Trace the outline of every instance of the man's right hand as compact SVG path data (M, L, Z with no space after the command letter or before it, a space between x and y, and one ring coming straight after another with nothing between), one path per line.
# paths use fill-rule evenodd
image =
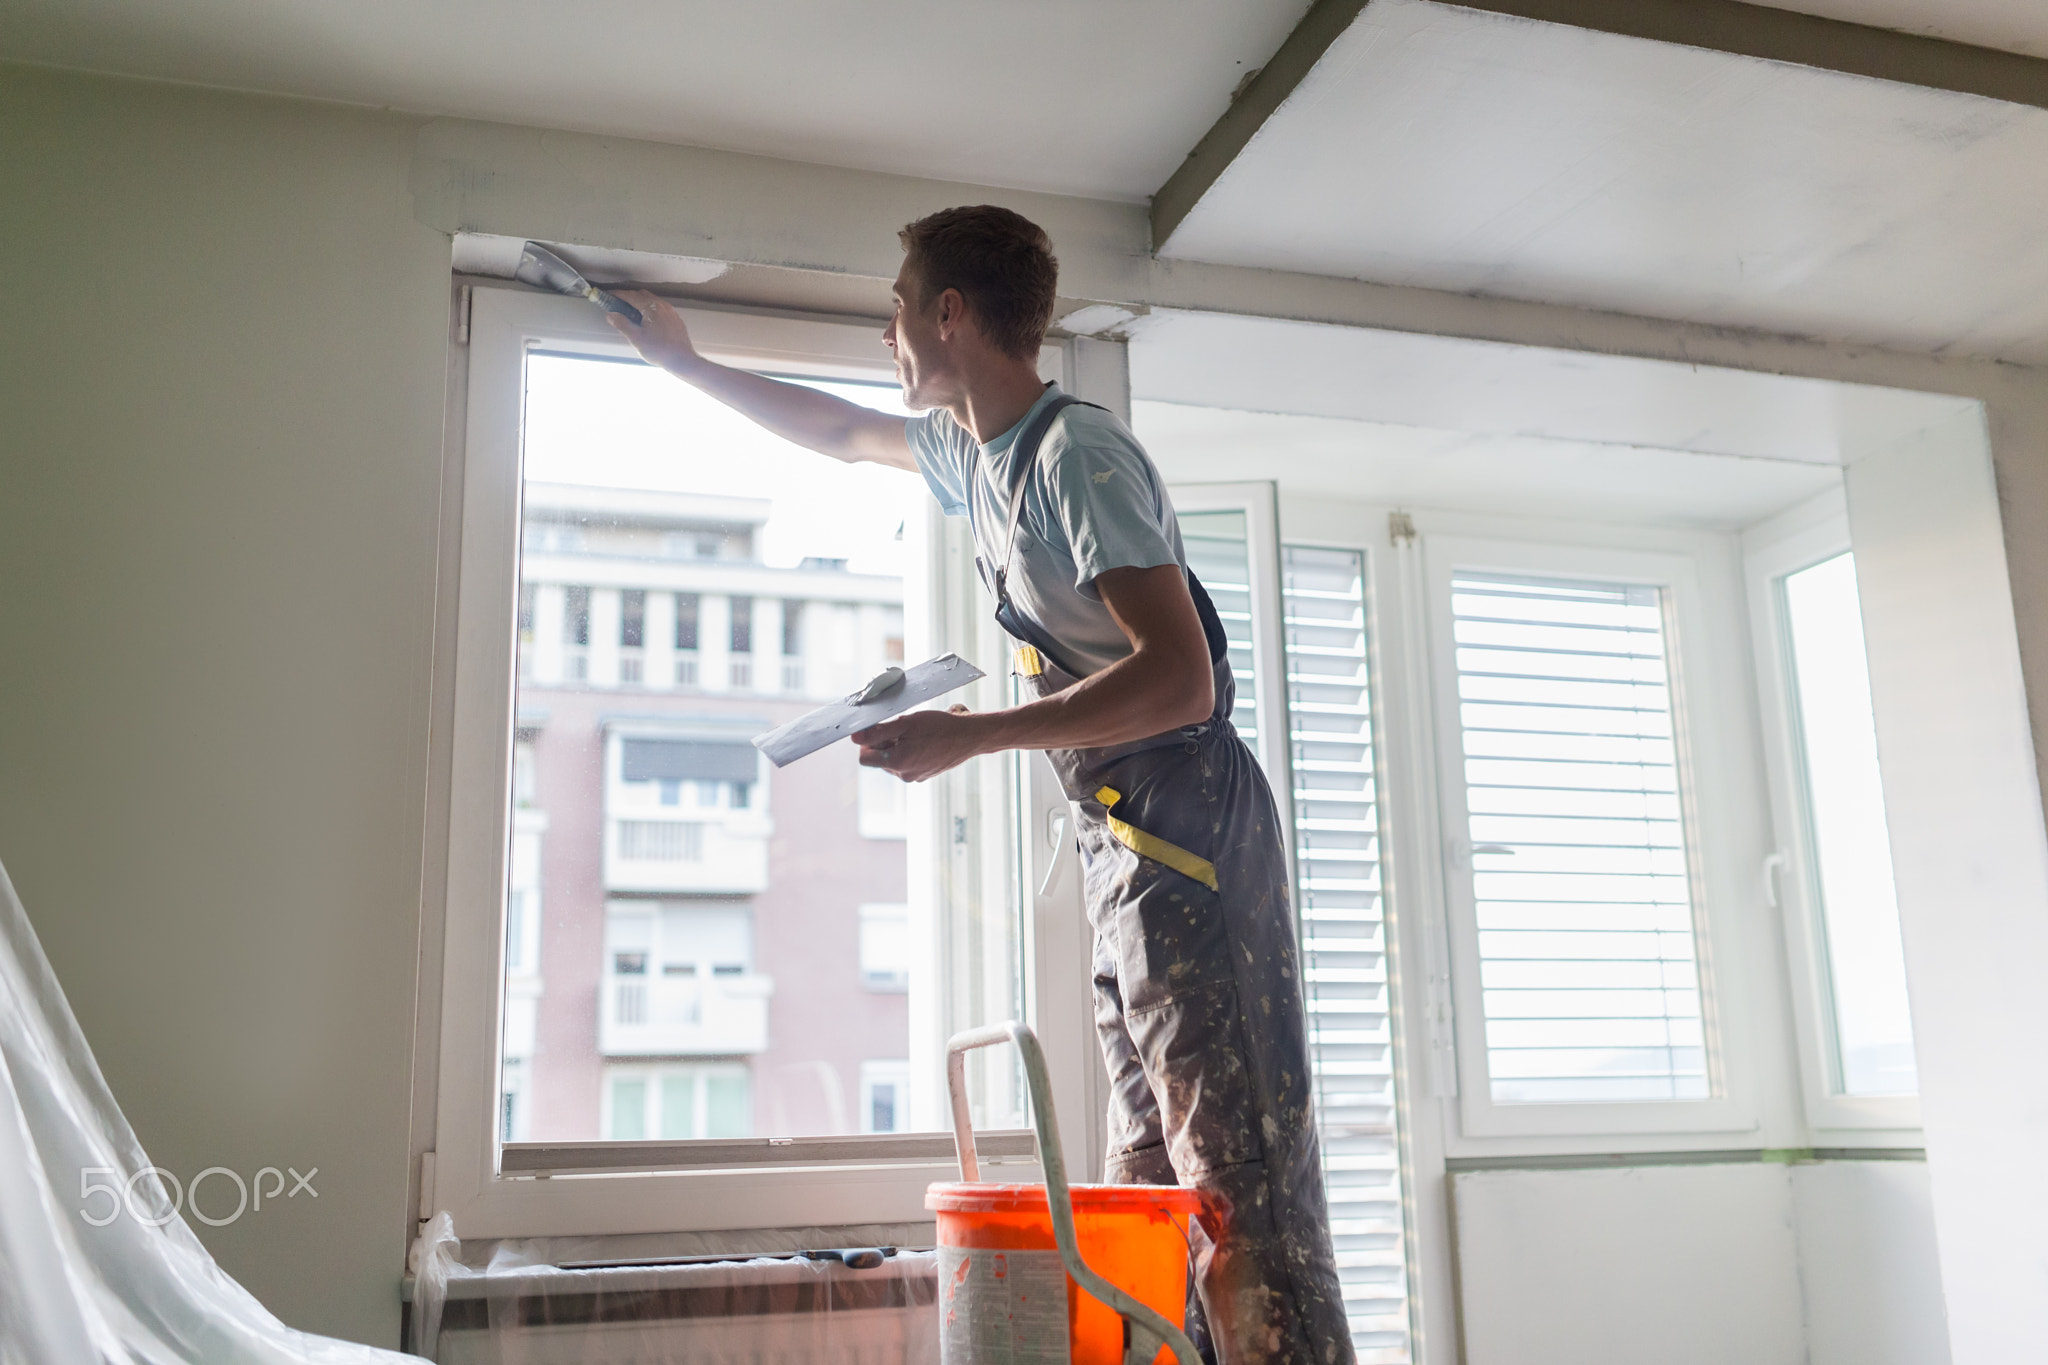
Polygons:
M637 326L621 314L607 312L606 316L612 326L628 339L649 362L681 377L702 362L689 336L687 325L674 308L664 300L647 291L619 291L617 296L639 308L643 321Z

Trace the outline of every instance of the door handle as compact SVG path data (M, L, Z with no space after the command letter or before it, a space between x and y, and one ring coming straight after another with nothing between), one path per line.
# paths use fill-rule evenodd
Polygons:
M1037 893L1041 897L1046 896L1056 880L1067 848L1070 842L1067 838L1068 816L1062 809L1048 812L1047 839L1052 851L1044 876Z

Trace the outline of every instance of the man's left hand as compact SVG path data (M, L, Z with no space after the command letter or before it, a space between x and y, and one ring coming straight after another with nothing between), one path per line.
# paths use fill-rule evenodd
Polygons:
M955 706L947 711L920 711L890 720L853 734L862 766L881 768L908 782L921 782L955 767L981 752L976 726L965 706Z

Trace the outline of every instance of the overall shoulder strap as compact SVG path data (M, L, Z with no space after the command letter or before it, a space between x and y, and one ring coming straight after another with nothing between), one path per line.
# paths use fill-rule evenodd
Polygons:
M1009 491L1010 503L1005 536L993 570L998 601L1008 604L1006 581L1025 501L1025 490L1031 473L1038 463L1038 450L1054 419L1067 408L1085 402L1069 394L1060 394L1045 404L1018 435L1014 448L1014 470Z

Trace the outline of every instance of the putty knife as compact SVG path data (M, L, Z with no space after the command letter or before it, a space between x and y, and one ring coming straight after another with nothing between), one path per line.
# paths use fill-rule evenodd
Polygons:
M636 325L642 325L643 317L638 309L608 291L588 283L577 270L553 252L537 243L528 240L524 247L514 278L530 285L568 296L586 298L607 311L623 315Z
M890 668L861 690L844 699L817 709L751 741L779 768L833 742L982 678L982 671L951 652L904 670Z

